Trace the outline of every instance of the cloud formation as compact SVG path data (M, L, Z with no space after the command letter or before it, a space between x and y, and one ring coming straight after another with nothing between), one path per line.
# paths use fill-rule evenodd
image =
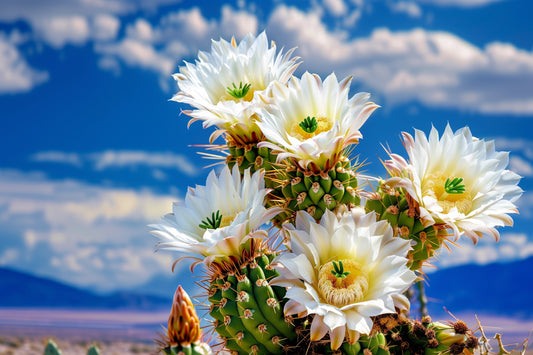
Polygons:
M305 68L320 73L334 71L340 76L354 75L368 87L381 93L392 103L416 100L429 106L456 108L475 112L490 113L533 114L533 97L528 93L533 92L533 52L521 49L507 43L493 42L480 48L448 32L424 30L420 28L406 31L392 31L386 28L375 29L368 37L348 39L342 32L330 32L317 13L306 13L296 8L280 5L273 12L268 22L269 35L287 47L298 46L298 53L303 57ZM307 31L310 26L314 31ZM323 63L328 63L327 70Z
M125 31L126 37L112 43L98 44L95 47L96 52L103 55L107 58L101 67L105 69L115 69L109 64L112 60L120 62L132 67L138 67L151 70L159 74L164 78L169 78L172 73L176 71L180 59L196 55L199 50L208 50L211 39L235 37L242 38L248 33L257 33L258 27L258 20L256 16L245 11L235 10L228 6L222 6L219 20L210 20L203 16L201 10L197 7L170 13L162 17L157 24L153 25L144 19L138 19L133 23L127 26Z
M525 259L533 255L533 241L529 239L526 234L508 232L502 234L500 241L496 243L493 239L487 238L481 239L477 245L473 245L470 240L462 239L458 242L458 246L450 246L452 253L448 252L445 248L441 248L439 255L433 264L440 268L444 268L468 264L485 265L491 263ZM427 268L426 272L434 271L434 268Z
M452 6L468 8L471 7L479 7L488 5L494 3L495 3L507 0L417 0L421 3L432 4L442 6Z
M162 253L153 254L155 241L148 232L147 225L156 221L164 214L170 212L174 197L154 194L150 192L101 187L70 180L53 181L38 173L24 173L14 170L1 170L0 175L0 222L3 227L3 241L0 250L0 266L9 266L24 270L30 265L32 271L44 276L52 277L82 287L89 287L103 291L138 286L157 274L170 272L173 255Z
M132 150L105 150L107 151L85 154L71 152L53 151L42 151L31 155L30 160L36 162L65 164L80 167L87 164L96 170L103 170L113 168L136 168L142 166L153 168L162 168L180 171L190 176L196 175L198 171L197 167L184 155L170 152L151 152Z
M5 35L0 32L0 94L11 94L25 92L29 91L38 85L43 83L48 80L49 76L47 72L34 69L29 65L24 56L19 50L17 46L17 40L19 35L15 32L9 36Z

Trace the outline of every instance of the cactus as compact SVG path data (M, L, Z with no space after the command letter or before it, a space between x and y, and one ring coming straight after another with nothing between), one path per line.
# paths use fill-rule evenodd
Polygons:
M303 171L294 164L287 163L283 169L276 169L275 183L274 191L269 196L270 202L274 205L280 205L285 208L285 212L278 215L273 222L278 225L286 221L292 222L296 212L303 209L319 221L326 210L335 210L342 205L352 207L360 204L360 199L356 191L358 184L355 171L347 157L342 156L332 168L326 171ZM267 178L273 174L265 176Z
M94 345L90 347L87 352L87 355L101 355L101 353L97 345Z
M266 251L241 264L239 268L220 275L210 282L208 298L211 303L210 314L214 319L214 329L224 341L227 348L239 354L283 354L288 347L295 344L296 336L295 329L289 320L285 319L282 303L285 292L285 288L269 285L268 281L279 274L269 265L277 254Z
M390 223L394 230L395 235L405 239L411 240L413 249L409 253L408 257L410 261L409 265L412 270L420 270L443 244L449 236L444 226L434 225L424 226L419 216L418 207L414 201L401 188L390 188L380 181L380 185L371 198L367 199L365 206L366 212L375 211L379 220L386 220Z
M252 143L244 145L237 145L232 142L228 142L227 149L228 147L229 154L226 158L226 162L231 170L235 164L237 164L242 175L246 169L250 168L251 173L263 168L268 172L273 170L276 163L276 155L272 154L271 149L264 147L258 149L257 144Z
M47 344L44 350L44 355L61 355L62 353L60 349L59 349L57 345L53 340L49 339Z

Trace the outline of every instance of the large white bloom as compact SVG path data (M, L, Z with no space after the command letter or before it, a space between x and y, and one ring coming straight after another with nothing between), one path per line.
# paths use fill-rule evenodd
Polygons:
M298 65L297 58L290 59L293 50L288 51L284 56L281 51L276 56L276 47L274 43L269 47L266 34L262 32L257 38L249 34L237 45L234 39L230 43L222 39L218 41L212 41L211 53L200 51L195 64L186 63L174 77L178 83L180 90L172 99L193 106L195 110L186 112L196 120L202 120L204 128L215 125L220 129L210 139L214 140L221 133L226 132L238 143L243 144L256 141L261 137L261 133L255 124L257 108L265 104L258 97L274 80L285 84ZM250 85L248 90L237 90L242 87Z
M242 179L237 166L231 171L226 165L218 177L213 170L207 178L206 186L198 186L194 189L190 188L187 193L183 204L175 203L173 207L173 212L164 216L162 223L151 225L154 230L150 232L160 238L157 249L168 249L194 256L209 266L212 261L220 257L231 255L240 256L239 246L250 238L266 238L266 232L257 229L283 210L279 208L265 209L263 200L269 191L264 186L264 170L258 171L251 175L249 169L244 172Z
M259 146L266 146L282 153L277 156L279 161L288 158L294 158L303 169L326 170L334 166L342 152L348 145L357 143L362 136L359 130L370 115L378 106L367 99L371 96L367 93L359 93L348 99L351 77L345 79L339 83L335 74L331 74L322 82L319 76L306 72L300 80L294 77L290 81L288 86L277 83L273 84L266 100L270 99L273 104L267 109L261 109L259 113L260 117L258 124L263 133L270 142L262 142Z
M497 241L500 234L495 227L513 224L512 218L508 214L518 212L513 202L521 195L522 191L517 185L521 177L506 169L508 162L508 152L496 152L493 141L479 140L473 137L468 127L463 128L455 132L454 134L448 124L440 140L436 129L432 128L428 139L422 131L416 130L414 138L407 133L403 133L404 145L409 156L409 163L400 156L393 153L386 164L391 176L390 183L394 185L404 187L420 206L420 214L427 224L437 223L453 229L456 236L467 235L476 243L483 234L492 234Z
M365 214L359 209L355 209L338 216L327 209L319 224L307 212L298 212L294 227L290 226L286 229L290 239L291 252L283 253L276 259L280 276L271 283L289 287L286 296L289 300L284 309L286 315L314 315L310 329L312 342L321 339L328 332L330 336L332 349L337 349L342 343L345 337L352 343L358 339L360 334L369 334L373 324L370 317L395 312L395 307L408 308L409 301L401 294L409 288L417 276L406 266L409 241L393 237L392 227L385 221L376 222L375 213ZM335 277L335 267L343 269L345 277Z

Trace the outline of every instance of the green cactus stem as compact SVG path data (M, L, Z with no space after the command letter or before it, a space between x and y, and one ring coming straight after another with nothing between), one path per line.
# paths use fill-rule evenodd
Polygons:
M61 355L62 353L60 349L59 349L57 345L53 340L49 339L47 344L44 350L44 355Z
M98 345L94 345L90 347L87 352L87 355L101 355L100 349L96 346Z
M208 299L211 304L210 314L215 320L215 330L224 341L226 348L240 354L248 354L252 353L263 354L284 354L286 348L294 345L296 338L294 327L284 316L283 307L285 288L269 285L269 280L278 275L277 271L272 268L270 264L276 254L269 252L259 254L242 265L237 270L222 274L210 282L208 294Z

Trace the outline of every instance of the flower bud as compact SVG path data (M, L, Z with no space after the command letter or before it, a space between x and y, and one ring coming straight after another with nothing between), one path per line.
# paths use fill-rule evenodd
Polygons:
M192 343L196 343L200 340L201 336L200 322L190 298L180 285L178 286L173 299L173 303L168 322L168 336L170 345L179 345L186 346Z

